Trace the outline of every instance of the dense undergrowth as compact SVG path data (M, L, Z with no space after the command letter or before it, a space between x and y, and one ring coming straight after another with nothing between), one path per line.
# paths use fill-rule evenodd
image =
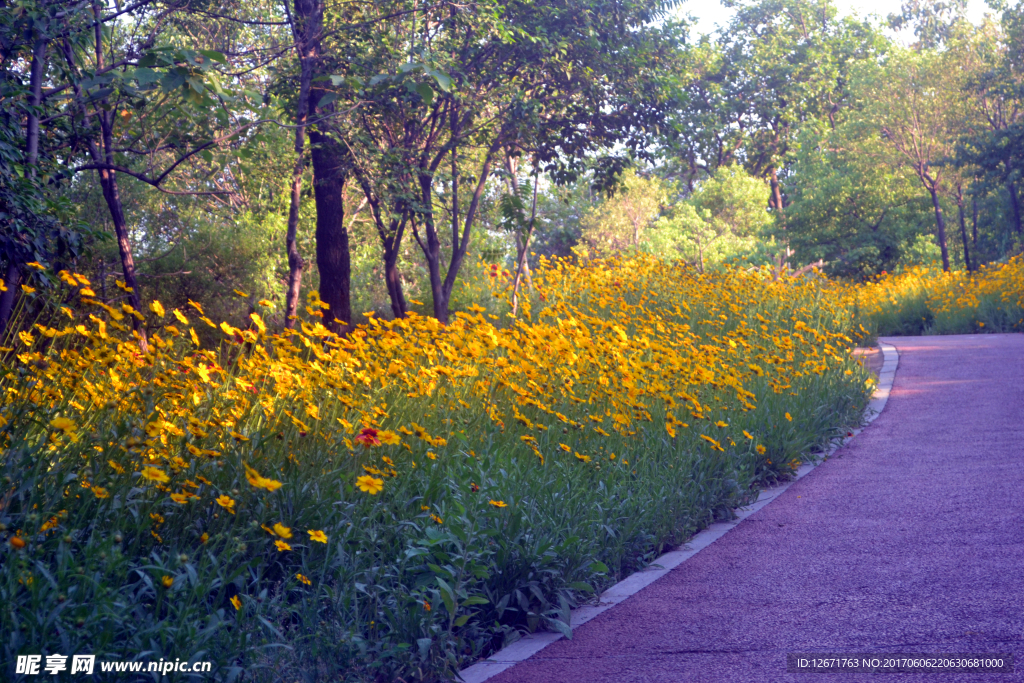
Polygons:
M144 315L150 328L150 353L140 354L125 319L144 313L101 303L84 278L65 273L59 299L29 292L19 333L7 341L1 381L0 656L9 668L18 654L95 654L98 658L212 660L217 680L445 680L486 652L537 628L568 630L569 610L739 504L860 419L872 381L848 353L854 323L852 302L843 290L816 278L775 281L758 271L728 270L704 277L647 257L580 266L558 261L541 265L518 321L504 315L502 286L444 328L428 317L373 321L347 338L334 337L319 324L319 302L312 299L299 330L271 335L256 312L247 330L209 321L200 305L167 312L155 301ZM220 336L218 347L201 346L197 325Z
M939 268L915 267L896 275L886 275L874 282L856 287L854 291L861 315L865 318L865 328L857 331L863 336L990 333L1024 331L1024 259L1017 255L1004 264L999 263L984 265L974 272L956 271L945 273Z

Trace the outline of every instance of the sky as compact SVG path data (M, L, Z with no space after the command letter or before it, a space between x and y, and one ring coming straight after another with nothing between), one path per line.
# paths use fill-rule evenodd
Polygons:
M696 31L700 33L712 33L718 25L727 24L732 12L722 7L718 0L690 0L683 3L679 11L690 14L697 19ZM883 21L889 14L899 11L900 0L834 0L842 16L855 14L861 16L878 15ZM975 24L979 23L986 12L991 12L983 0L968 0L968 18ZM910 34L909 36L899 36L900 40L908 41L914 37Z

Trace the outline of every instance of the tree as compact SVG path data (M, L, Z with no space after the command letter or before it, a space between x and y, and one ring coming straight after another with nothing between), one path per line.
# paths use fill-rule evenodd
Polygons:
M584 3L550 0L540 3L515 3L498 7L477 4L470 10L441 4L392 23L389 30L362 38L361 52L337 67L334 79L337 101L359 105L346 126L337 126L334 133L351 153L352 174L363 189L380 238L393 313L401 317L407 308L396 264L405 232L411 230L427 264L435 317L447 322L449 301L493 169L510 149L532 158L556 174L571 175L588 153L617 142L640 153L647 145L647 134L670 104L665 72L676 55L673 28L655 29L645 25L661 11L650 2L611 3L600 0ZM378 11L396 14L404 5L378 7Z
M619 188L612 196L588 209L581 220L582 233L577 253L590 257L606 257L619 253L639 250L646 240L647 232L667 206L673 188L655 175L641 176L632 168L624 173Z
M879 36L867 23L839 17L831 0L760 0L748 2L733 0L726 4L738 10L728 27L721 30L714 43L706 42L695 52L695 72L699 75L688 87L686 105L679 113L679 153L687 162L691 183L725 165L741 163L751 175L769 181L768 203L778 214L784 210L785 202L781 178L789 150L801 123L812 120L827 121L834 127L848 102L847 79L851 65L876 53L882 45Z
M937 240L941 249L943 268L948 271L950 266L945 220L940 198L946 190L947 166L953 155L959 130L955 103L959 95L957 83L940 54L930 51L916 52L894 46L882 64L864 62L856 72L855 85L860 112L866 125L871 126L894 154L892 163L910 169L929 196L934 212Z
M907 166L892 163L892 151L874 128L852 118L833 130L821 125L809 125L800 133L798 150L790 167L791 203L788 209L788 236L798 262L826 261L826 271L837 276L862 277L893 270L907 253L923 230L928 231L932 222L928 205L921 199L917 176Z
M682 257L703 273L708 265L717 265L727 260L753 255L758 249L758 244L768 244L776 216L767 210L764 200L766 181L750 176L742 167L730 165L719 168L713 176L701 182L690 197L673 205L666 215L659 219L648 234L644 246L645 250L670 257Z
M1024 10L1020 4L1016 9L1008 8L1003 13L1001 27L987 26L973 35L967 35L953 47L954 52L961 56L961 62L970 62L973 68L966 72L965 90L968 104L973 111L973 125L963 131L957 149L957 162L960 167L972 169L978 181L983 184L1004 189L1011 209L1010 216L1017 241L1024 247L1024 232L1022 228L1022 210L1018 187L1024 174L1024 61L1019 50L1020 41L1024 39Z

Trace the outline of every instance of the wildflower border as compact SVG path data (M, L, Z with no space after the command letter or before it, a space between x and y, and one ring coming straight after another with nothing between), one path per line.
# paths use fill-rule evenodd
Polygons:
M881 414L888 401L900 357L895 346L879 341L884 360L879 376L879 382L864 413L864 425L851 431L851 435L837 439L824 451L813 454L813 458L795 471L791 479L767 490L762 490L754 503L734 511L735 516L733 520L712 524L694 536L680 548L664 554L645 568L632 574L602 593L597 604L588 604L572 610L570 624L574 628L584 624L655 582L717 540L778 497L797 481L803 478L822 462L853 439ZM539 652L565 636L557 632L538 632L527 635L486 658L460 671L459 678L465 683L482 683Z

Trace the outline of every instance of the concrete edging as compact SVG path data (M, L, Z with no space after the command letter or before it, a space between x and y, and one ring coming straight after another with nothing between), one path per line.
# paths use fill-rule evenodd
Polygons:
M878 417L888 400L894 379L899 357L895 347L879 341L884 360L879 376L879 383L864 413L864 426L853 430L851 435L835 441L826 451L816 454L817 462L804 464L797 469L792 480L761 492L756 502L735 511L736 519L713 524L698 533L679 549L663 554L646 568L634 573L602 593L598 603L584 605L571 612L570 624L574 628L586 623L661 578L708 546L780 495L794 483L805 476L826 458L847 443ZM559 632L536 632L523 638L459 672L460 679L466 683L481 683L523 661L563 637Z

